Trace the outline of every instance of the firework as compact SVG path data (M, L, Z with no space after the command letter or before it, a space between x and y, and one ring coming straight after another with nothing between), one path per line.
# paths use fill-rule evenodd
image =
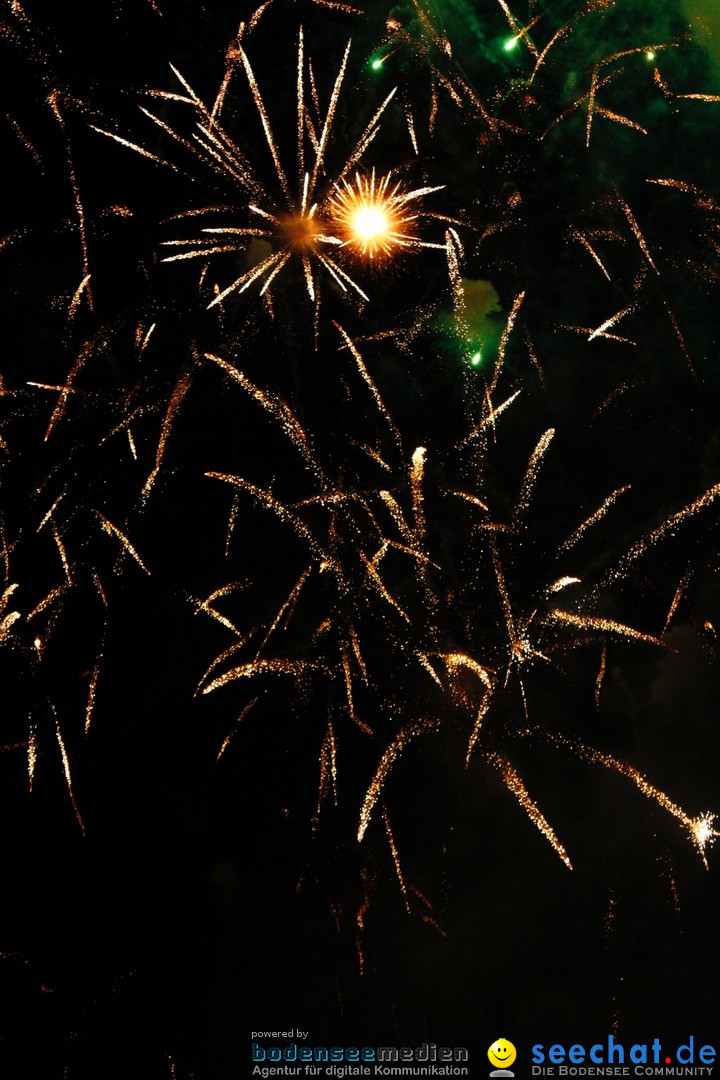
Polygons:
M277 817L292 831L293 887L316 896L342 951L348 935L362 973L377 975L373 937L383 912L383 885L423 932L452 930L449 896L467 871L441 869L432 845L452 848L453 800L504 807L495 834L523 815L551 874L587 864L567 792L530 755L564 755L619 777L708 864L718 828L705 791L671 774L658 788L615 704L630 668L668 662L680 617L690 619L709 659L716 655L715 560L704 545L717 509L715 377L707 299L717 287L719 199L704 189L701 137L686 164L669 155L691 109L712 114L717 95L698 93L680 63L685 41L668 23L641 33L619 25L606 4L490 4L480 17L471 5L412 2L395 7L379 37L372 6L307 0L300 32L288 6L272 0L243 23L227 51L215 96L199 95L177 67L173 89L150 92L144 108L154 139L125 138L83 95L104 93L92 79L61 87L50 40L42 42L18 3L0 21L3 55L32 55L36 114L11 101L4 144L17 151L7 169L45 210L23 211L0 243L7 295L16 303L0 395L1 560L0 643L33 689L3 747L25 758L34 807L58 791L73 844L102 837L103 760L118 760L123 782L107 785L116 818L148 759L156 801L184 753L192 770L214 791L218 769L241 804L250 848ZM328 82L311 49L314 17L323 16L323 54L343 57ZM619 934L625 912L611 885L606 936ZM143 205L149 162L172 180ZM144 236L162 218L161 260L151 266ZM291 47L266 47L260 37L274 16ZM679 911L680 872L660 867ZM151 2L140 6L152 24L176 25ZM184 262L200 268L198 289L185 291ZM116 726L112 700L135 694ZM678 562L673 536L694 538ZM65 157L47 184L53 146ZM120 31L136 18L114 5ZM155 835L143 808L136 831ZM341 961L336 998L347 1008ZM110 180L120 147L126 172ZM284 103L281 72L293 81Z
M400 852L387 820L390 778L409 746L441 732L441 714L466 725L466 765L475 757L494 767L507 787L568 867L571 859L510 759L494 747L499 731L506 732L507 691L516 684L523 718L531 718L533 670L538 663L554 668L553 655L585 648L589 639L601 644L600 669L591 692L598 706L609 644L614 639L663 648L662 637L590 611L548 607L548 598L582 584L582 576L566 573L553 577L527 600L515 594L512 544L500 539L529 536L538 480L554 431L545 432L530 455L508 525L493 519L492 499L486 490L450 490L457 506L464 505L480 519L472 534L470 566L487 559L499 603L493 627L477 637L467 615L477 584L472 577L454 592L453 603L465 615L466 637L462 649L449 646L447 608L437 591L446 573L441 555L429 542L428 450L418 446L407 459L399 432L377 390L357 344L342 330L342 352L350 352L362 381L372 388L376 409L393 438L394 481L356 491L331 478L331 470L306 450L317 442L293 415L225 361L209 357L273 418L320 487L317 495L289 505L241 477L213 474L249 496L293 531L312 560L267 626L252 659L217 672L220 656L200 687L205 694L244 679L305 678L312 672L329 701L344 687L347 719L372 738L377 727L368 725L358 704L372 686L381 696L375 708L384 714L396 709L403 722L389 740L366 790L360 813L358 839L365 840L377 804L383 802L387 837L406 905L409 899L406 871L400 869ZM601 763L622 773L684 825L703 859L714 834L712 815L690 816L628 764L601 754L583 743L549 731L546 737L593 763ZM275 628L303 618L304 605L314 595L327 611L313 648L301 661L282 654ZM318 814L322 813L325 792L332 789L334 806L342 796L340 781L344 729L334 713L321 741ZM384 690L376 652L369 639L375 619L385 624L385 645L397 658L396 678L404 687L405 702L399 707L397 688ZM563 561L588 530L600 523L625 488L616 489L556 550ZM439 715L413 713L414 684L424 678ZM688 509L653 531L643 543L644 552L694 511ZM383 570L391 551L404 561L404 573L390 577ZM488 454L486 445L468 451L472 460ZM499 414L483 396L482 408ZM596 590L588 595L591 605L602 595ZM326 508L324 522L316 517L319 506ZM520 724L516 734L524 739L527 729Z
M310 58L306 60L303 32L299 35L297 62L297 134L295 178L290 181L281 161L281 152L253 69L241 42L247 27L242 29L234 46L235 63L243 67L274 168L277 194L258 179L258 173L220 122L230 79L228 72L212 108L206 106L179 72L172 68L185 94L158 92L159 96L190 105L197 119L192 144L146 108L145 114L232 187L245 205L227 209L234 215L248 214L248 224L218 224L205 226L196 238L164 241L174 252L164 256L165 263L200 258L205 264L212 256L245 251L250 240L268 243L272 249L222 289L216 287L210 308L220 304L229 296L258 284L262 296L292 259L301 266L309 298L318 299L318 273L325 272L344 293L349 289L365 301L368 295L340 263L345 256L357 262L387 260L399 253L444 245L425 241L416 233L424 197L442 189L442 184L409 190L390 173L376 179L374 168L369 176L356 172L353 179L347 179L379 132L381 119L396 91L391 91L377 110L332 180L327 179L327 160L350 49L348 44L333 86L326 112L321 111ZM171 164L144 148L102 128L95 129L164 166ZM177 215L176 220L216 215L218 208L210 207Z
M388 174L376 180L374 169L369 177L356 173L353 181L340 180L335 186L336 190L330 197L327 208L328 217L334 233L340 240L344 250L357 259L385 260L393 257L397 252L432 247L443 249L445 245L423 242L416 234L417 213L413 212L414 205L425 195L441 190L441 186L425 187L410 191L404 190L400 182L392 183L392 175Z

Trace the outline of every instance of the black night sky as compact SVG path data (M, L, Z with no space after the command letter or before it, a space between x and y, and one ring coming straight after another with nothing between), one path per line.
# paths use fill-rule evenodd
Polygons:
M530 1046L556 1042L717 1043L718 878L712 812L719 812L720 454L720 33L715 12L694 0L351 0L273 0L259 11L245 0L4 0L0 9L0 150L5 178L0 247L3 340L0 394L0 667L2 674L1 1074L11 1080L231 1080L252 1077L251 1032L303 1028L311 1045L468 1046L471 1078L486 1076L488 1045L502 1035L518 1047L517 1076L529 1076ZM336 205L374 183L399 215L385 252L349 234Z

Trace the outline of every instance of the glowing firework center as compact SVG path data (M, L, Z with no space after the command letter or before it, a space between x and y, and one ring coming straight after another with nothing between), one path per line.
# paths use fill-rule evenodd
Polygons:
M357 173L352 183L341 181L330 198L328 208L330 223L348 254L361 258L391 258L402 250L417 250L423 247L441 247L445 246L422 241L412 232L417 216L409 206L423 195L441 189L436 187L407 192L399 181L391 187L392 174L387 174L376 181L374 169L369 177Z
M369 205L358 209L352 220L352 228L357 238L357 242L363 244L363 250L367 252L372 256L388 232L388 220L382 209L376 206Z

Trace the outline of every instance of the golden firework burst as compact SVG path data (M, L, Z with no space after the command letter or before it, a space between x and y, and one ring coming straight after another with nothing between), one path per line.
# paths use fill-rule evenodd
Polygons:
M416 234L415 227L419 217L417 202L423 196L441 189L437 187L426 187L408 191L399 180L393 184L393 174L389 173L377 179L374 168L369 176L357 173L352 183L342 179L331 194L326 210L332 231L340 240L347 254L363 259L389 259L401 251L416 250L422 247L444 247L423 241Z
M206 267L211 256L231 252L246 252L254 240L269 246L223 289L217 283L209 307L221 304L231 293L242 293L255 283L270 301L269 287L290 261L300 263L310 298L318 303L319 277L329 275L343 292L351 291L367 301L369 297L328 249L358 256L358 261L388 257L402 250L430 247L445 250L445 245L420 240L414 228L422 214L418 200L443 186L409 190L389 173L376 180L375 174L346 179L378 133L380 120L396 93L393 88L376 111L336 173L327 161L336 112L347 68L350 42L345 50L326 110L321 109L315 86L312 65L305 52L302 28L297 43L296 174L287 174L281 161L281 154L255 74L241 40L253 27L243 25L233 48L231 66L212 107L203 102L180 72L172 68L183 92L154 91L155 96L189 105L196 115L197 129L191 143L161 118L144 109L144 113L196 159L229 184L251 217L206 225L193 237L164 241L165 262L200 258ZM223 125L221 115L231 75L236 67L243 68L274 167L276 183L263 184L257 171ZM96 127L97 131L162 165L181 171L171 162L114 133ZM234 208L226 205L197 208L175 215L174 221L211 217Z

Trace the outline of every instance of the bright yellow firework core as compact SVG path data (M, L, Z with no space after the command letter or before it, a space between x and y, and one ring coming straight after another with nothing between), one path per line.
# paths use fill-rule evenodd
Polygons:
M364 248L372 253L376 250L381 239L387 235L389 224L387 216L383 209L376 205L367 205L359 208L352 217L351 224L352 231L360 242L364 245Z
M422 213L420 197L441 189L437 187L424 187L409 191L402 182L394 180L392 172L377 178L374 169L369 176L357 173L351 182L341 177L320 207L325 230L332 235L329 242L340 244L349 257L367 261L376 260L375 265L398 255L428 247L445 247L421 240L414 231Z
M411 207L418 193L408 193L399 182L391 184L391 173L377 179L373 170L370 176L357 174L352 182L340 181L324 208L329 228L341 243L350 257L380 261L392 257L401 251L423 246L412 233L416 217Z

